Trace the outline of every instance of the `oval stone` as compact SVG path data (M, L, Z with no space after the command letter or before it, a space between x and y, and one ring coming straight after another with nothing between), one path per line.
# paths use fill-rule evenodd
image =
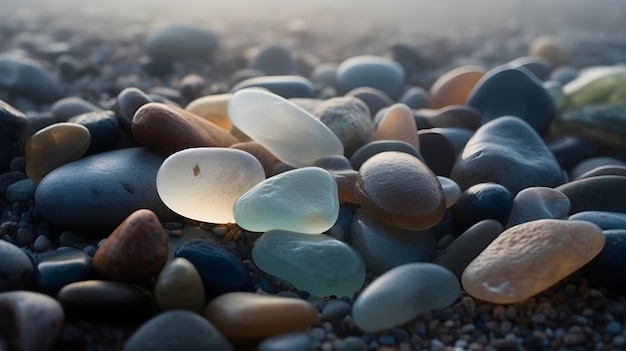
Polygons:
M37 265L36 286L38 291L54 296L64 286L75 282L89 279L93 273L92 266L92 258L81 250L69 247L59 247L58 249L43 254L39 257Z
M549 219L541 219L511 227L499 235L465 270L462 275L462 283L465 290L474 297L489 302L501 304L509 304L523 301L545 290L582 267L597 255L605 245L605 238L600 228L591 223L583 221L568 221Z
M27 254L18 247L4 240L0 240L0 257L3 257L0 261L0 292L30 288L33 282L34 270L33 264Z
M352 316L355 324L362 330L366 332L376 332L406 323L422 313L447 307L456 300L460 292L460 287L457 278L447 269L435 264L421 262L402 265L390 270L373 281L359 295L353 305Z
M272 230L263 234L256 242L252 251L252 257L256 265L263 271L286 281L298 289L320 297L332 295L352 297L355 292L359 291L365 280L365 267L363 261L356 251L344 243L327 235L319 234L314 235L290 232L281 230Z
M246 192L265 179L265 173L262 166L256 158L249 153L240 150L223 148L190 148L172 154L165 160L159 169L156 179L157 191L164 204L180 215L199 221L222 224L235 222L233 214L233 206L236 200Z
M626 229L626 213L621 213L601 211L585 211L579 212L567 218L570 220L581 220L588 221L595 224L599 227L604 231L608 230L621 229Z
M513 203L513 197L509 191L500 184L492 183L481 183L473 186L464 191L454 207L454 215L462 229L466 229L482 220L489 219L494 219L503 225L505 225L510 214Z
M377 126L376 130L373 136L373 140L394 140L403 141L409 143L418 151L420 151L420 144L417 132L417 128L413 114L409 108L403 104L393 104L387 111L381 119Z
M410 230L424 230L435 226L443 217L446 207L445 199L441 185L433 172L418 159L405 153L397 152L385 152L374 155L361 166L355 187L355 193L360 206L369 216L382 222L398 228Z
M394 61L388 58L377 56L364 55L352 57L347 59L340 64L337 69L337 79L340 90L345 93L355 88L362 87L372 87L380 90L389 96L394 96L399 93L405 79L405 72L401 65Z
M626 229L612 229L603 231L606 242L604 247L601 252L584 267L583 271L586 277L594 284L600 284L615 289L619 291L623 291L626 280L626 256L623 254L626 249Z
M287 171L267 179L254 187L237 199L234 204L233 212L236 223L243 228L250 231L261 232L276 229L312 234L322 233L331 228L337 220L339 211L338 188L333 176L327 171L318 167L306 167L298 169Z
M205 293L201 277L195 267L187 260L181 257L178 257L169 262L160 273L155 285L154 292L155 299L158 306L161 311L170 310L187 310L199 313L204 308L205 298Z
M508 219L507 228L519 224L539 219L562 219L570 212L570 201L568 197L561 192L552 188L542 187L531 187L523 190L518 193L513 200L513 204Z
M377 113L387 107L391 106L394 102L388 95L378 89L371 87L360 87L353 89L346 93L345 96L355 97L363 101L368 107L370 112L370 116L373 117L377 115Z
M209 59L217 48L219 44L217 36L212 32L200 27L182 24L170 24L159 28L150 34L146 40L146 49L149 55L159 59L165 60L200 59Z
M474 87L487 71L484 67L471 65L465 65L453 69L440 76L433 84L430 89L430 95L429 104L431 108L436 109L451 105L460 105L464 104L468 96Z
M205 96L192 100L184 109L217 125L226 131L230 131L232 128L232 124L229 117L227 108L232 94L218 94Z
M275 94L287 99L294 98L313 98L315 95L315 89L312 82L306 78L295 75L280 75L276 76L265 76L249 78L238 83L231 90L231 92L235 92L249 88L263 88Z
M332 131L320 121L307 112L285 99L275 94L255 89L245 89L234 94L229 103L228 109L231 120L236 127L266 148L280 160L289 165L296 167L309 166L319 158L334 155L343 155L344 151L342 143Z
M626 203L624 200L626 197L626 177L620 176L596 176L598 177L585 178L573 181L562 185L555 189L560 191L569 198L571 205L569 213L573 214L584 211L602 211L626 213Z
M296 70L296 66L288 49L282 46L276 45L267 45L256 50L248 65L249 68L263 72L268 75L282 75L295 74Z
M0 58L0 89L14 93L28 98L34 101L44 103L55 101L62 97L63 90L61 86L45 69L39 62L20 55L6 54L2 54Z
M312 305L305 301L297 298L293 298L242 292L234 292L224 294L212 300L205 308L203 314L225 337L236 339L249 339L264 338L291 332L304 331L313 325L317 319L317 312Z

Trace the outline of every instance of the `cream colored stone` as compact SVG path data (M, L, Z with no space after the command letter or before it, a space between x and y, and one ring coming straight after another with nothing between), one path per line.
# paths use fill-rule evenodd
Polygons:
M232 95L230 93L211 95L198 98L190 102L184 109L217 125L227 131L231 131L232 125L228 113L228 103Z

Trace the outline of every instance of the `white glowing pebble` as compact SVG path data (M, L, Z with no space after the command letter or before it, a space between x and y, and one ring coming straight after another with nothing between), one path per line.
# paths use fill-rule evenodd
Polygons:
M267 179L260 183L238 199L234 206L234 216L237 224L248 231L261 232L277 229L307 234L320 234L331 228L335 223L339 214L339 208L338 191L336 182L328 171L317 167L305 167L282 173Z
M233 204L243 194L265 179L264 171L259 161L249 153L236 149L207 147L186 149L173 154L164 161L158 171L156 181L157 191L164 204L175 212L185 217L203 222L216 223L234 223Z
M257 89L243 89L233 94L228 105L228 113L234 126L266 148L284 163L296 167L310 166L319 158L335 155L343 155L344 151L341 141L326 125L306 111L287 100L273 93Z

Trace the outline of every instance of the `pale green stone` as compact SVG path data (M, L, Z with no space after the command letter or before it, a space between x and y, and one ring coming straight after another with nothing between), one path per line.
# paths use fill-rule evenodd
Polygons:
M626 66L621 65L619 66L607 66L593 67L583 70L578 77L564 86L563 90L566 96L564 109L571 109L596 104L626 104Z

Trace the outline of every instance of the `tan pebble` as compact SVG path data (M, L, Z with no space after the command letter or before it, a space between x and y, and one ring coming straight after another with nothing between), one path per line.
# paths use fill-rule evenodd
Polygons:
M431 87L429 104L431 108L436 109L450 105L460 105L465 104L467 98L476 84L486 72L485 67L470 65L464 65L451 70L441 76L435 81Z
M420 147L417 132L417 128L412 111L405 104L395 104L390 107L385 115L384 115L374 133L373 140L394 140L403 141L409 143L418 151Z
M276 157L268 150L260 144L256 142L252 141L243 142L232 145L231 148L237 149L248 152L256 158L261 164L265 173L265 177L269 177L273 175L273 169L274 165L277 161Z
M299 299L241 292L225 293L211 301L204 310L203 314L226 338L241 339L263 338L276 335L305 330L313 325L317 319L317 311L307 302Z
M564 63L564 49L562 44L560 40L556 37L548 35L543 35L545 36L540 36L534 39L530 45L529 52L530 56L536 56L544 58L548 60L552 65L552 67L558 67Z
M227 93L223 94L211 95L198 98L190 102L185 108L185 110L203 118L217 125L229 133L232 128L232 124L228 115L227 106L232 94Z
M159 275L154 290L155 299L161 311L179 309L201 312L204 306L205 298L205 292L202 280L197 270L189 261L184 258L178 257L166 265Z
M596 256L604 246L605 238L600 228L590 222L547 219L541 219L511 227L502 233L475 259L467 266L462 275L462 283L465 290L474 297L485 301L502 304L507 304L521 302L545 290L579 269Z

